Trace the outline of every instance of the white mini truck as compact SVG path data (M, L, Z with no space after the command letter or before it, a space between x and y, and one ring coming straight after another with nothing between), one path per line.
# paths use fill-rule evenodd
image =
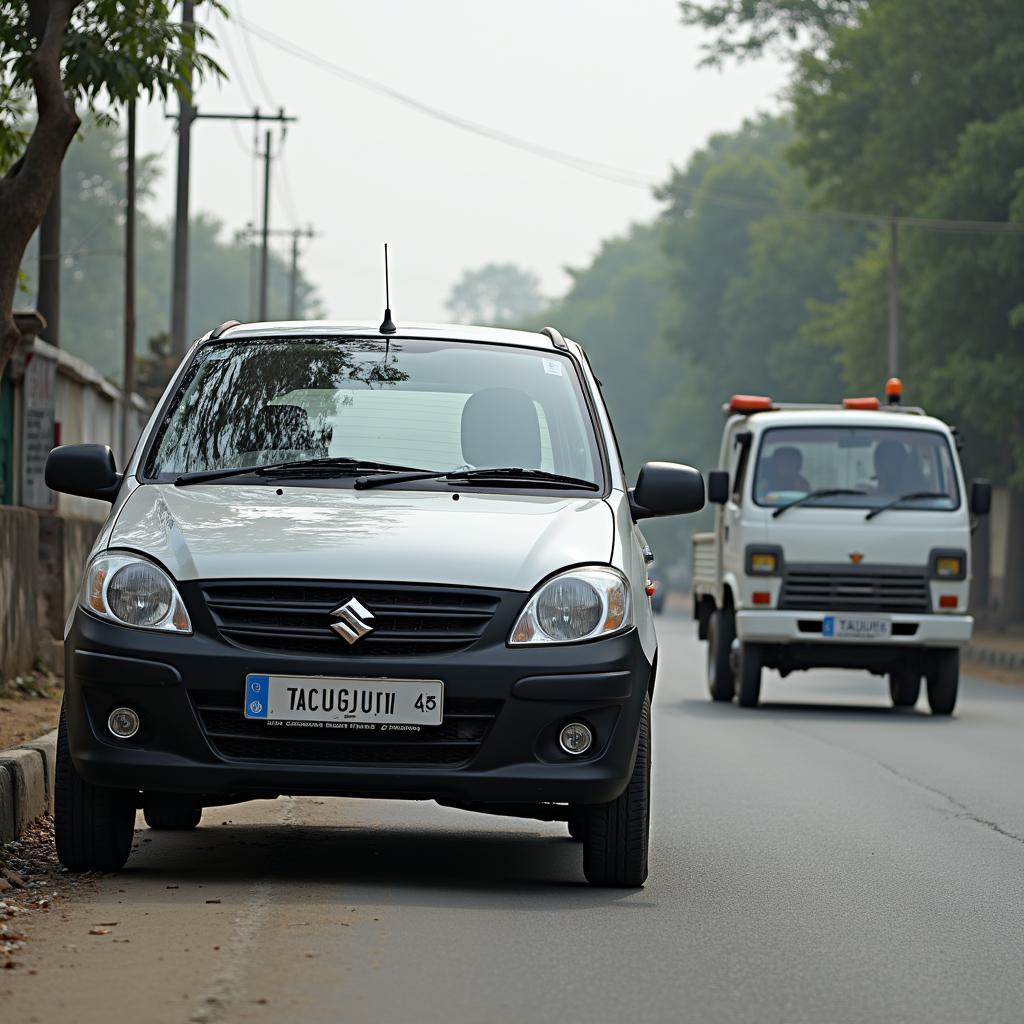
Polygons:
M960 648L970 640L973 622L968 610L972 517L988 513L992 489L987 481L975 479L968 495L959 461L955 432L944 422L899 404L901 383L896 378L887 382L888 405L875 398L846 399L840 406L784 405L765 397L737 395L728 403L718 470L708 475L708 498L718 505L714 531L693 537L694 614L706 644L710 698L751 707L759 703L762 669L773 668L783 674L813 668L851 668L887 676L894 707L914 707L924 678L931 712L949 716L957 699Z

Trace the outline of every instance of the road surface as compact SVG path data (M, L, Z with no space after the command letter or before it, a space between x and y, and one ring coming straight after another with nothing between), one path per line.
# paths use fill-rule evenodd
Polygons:
M580 847L557 825L447 811L428 803L289 799L208 810L197 833L137 832L138 848L124 873L102 879L92 896L36 919L19 968L0 979L3 1022L213 1021L298 1022L758 1022L1009 1022L1024 1019L1024 690L967 679L955 719L889 710L882 681L865 675L821 672L765 681L765 707L748 711L705 700L702 656L690 622L661 618L662 667L655 708L655 811L650 881L644 891L597 891L582 884Z

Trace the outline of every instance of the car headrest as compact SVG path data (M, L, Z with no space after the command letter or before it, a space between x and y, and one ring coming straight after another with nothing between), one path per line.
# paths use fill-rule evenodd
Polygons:
M461 444L464 462L470 466L486 468L493 467L541 468L541 442L539 421L534 403L524 392L510 388L488 388L472 394L466 402L462 412L461 427Z

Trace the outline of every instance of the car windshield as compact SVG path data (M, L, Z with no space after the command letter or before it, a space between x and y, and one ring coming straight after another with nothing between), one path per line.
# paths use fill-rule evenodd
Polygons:
M959 506L959 489L951 450L945 435L933 430L859 426L851 427L808 426L771 428L763 434L754 480L754 501L761 506L782 507L818 491L841 491L862 493L822 494L803 503L804 507L818 505L875 509L907 496L896 508L914 509L953 510Z
M511 467L546 471L600 483L602 478L593 429L574 364L567 356L549 351L443 340L356 338L307 338L225 341L201 347L160 423L144 468L147 479L172 480L181 474L334 457L426 470Z

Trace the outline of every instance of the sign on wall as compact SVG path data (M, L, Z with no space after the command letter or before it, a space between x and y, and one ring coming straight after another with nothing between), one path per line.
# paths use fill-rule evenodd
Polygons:
M34 352L26 366L23 380L22 463L22 505L35 508L52 508L55 495L44 485L44 471L46 459L54 443L56 362Z

